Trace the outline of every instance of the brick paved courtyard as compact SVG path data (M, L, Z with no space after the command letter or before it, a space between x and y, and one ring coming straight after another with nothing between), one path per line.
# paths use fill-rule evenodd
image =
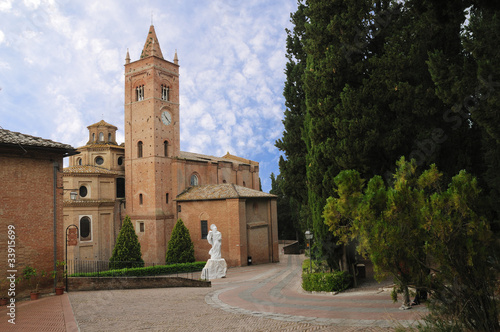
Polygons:
M394 327L413 325L426 311L422 305L407 311L400 311L398 303L392 303L389 292L380 290L378 285L353 290L336 295L326 294L308 294L300 288L300 275L303 256L282 255L280 263L228 269L227 278L212 281L212 288L174 288L73 292L60 296L50 296L37 301L27 301L18 305L16 331L135 331L339 331L392 331ZM5 318L0 322L0 330L12 330ZM0 312L5 317L5 306Z

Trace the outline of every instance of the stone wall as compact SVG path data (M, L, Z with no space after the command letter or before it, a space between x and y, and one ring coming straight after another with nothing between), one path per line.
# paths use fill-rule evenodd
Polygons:
M73 277L68 279L68 291L75 291L105 290L126 289L157 288L184 287L211 287L211 282L209 281L196 280L178 277L99 277Z

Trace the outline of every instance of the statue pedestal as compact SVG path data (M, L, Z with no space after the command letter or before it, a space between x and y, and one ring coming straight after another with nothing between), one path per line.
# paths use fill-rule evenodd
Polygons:
M227 264L225 260L226 259L209 259L206 264L202 271L201 275L201 279L208 280L223 278L226 276Z

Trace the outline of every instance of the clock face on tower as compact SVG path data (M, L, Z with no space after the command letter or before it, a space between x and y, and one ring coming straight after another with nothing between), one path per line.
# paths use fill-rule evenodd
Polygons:
M171 119L172 117L170 113L171 112L165 111L163 113L162 111L161 118L162 122L166 125L169 125L171 123L172 119Z

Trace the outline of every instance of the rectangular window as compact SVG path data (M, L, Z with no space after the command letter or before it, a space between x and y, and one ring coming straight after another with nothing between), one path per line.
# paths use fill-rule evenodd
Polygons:
M169 202L169 195L170 194L166 193L166 204L170 203Z
M139 226L140 230L140 232L144 232L144 222L140 222Z
M207 239L208 231L208 225L207 220L201 220L201 239Z

